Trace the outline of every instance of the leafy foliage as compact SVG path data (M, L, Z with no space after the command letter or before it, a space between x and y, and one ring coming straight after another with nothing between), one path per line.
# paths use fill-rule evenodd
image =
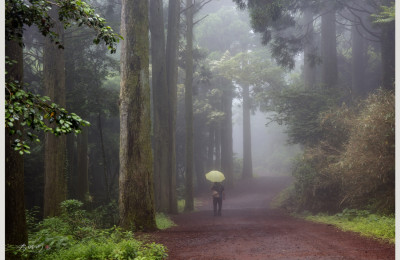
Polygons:
M390 214L394 212L394 205L395 191L394 187L395 171L395 148L394 143L395 131L394 94L389 91L379 90L360 103L357 107L349 108L345 106L338 108L333 108L320 114L318 121L320 132L319 139L311 144L307 144L302 156L297 159L293 172L295 178L294 191L289 198L296 203L296 210L306 210L314 212L336 212L344 208L368 209L375 212Z
M346 180L344 186L346 197L344 198L346 204L358 208L367 203L375 210L387 213L394 213L395 189L395 101L394 93L389 91L379 90L378 92L371 95L360 105L362 108L360 114L353 122L353 126L351 130L349 140L345 147L344 152L340 155L340 160L336 166L337 171L343 172L343 176Z
M390 6L384 6L386 5L381 6L381 12L376 14L373 14L371 15L374 20L373 22L377 24L383 24L393 22L395 19L395 2L393 1Z
M18 129L16 123L18 122L23 126L25 126L32 130L47 132L49 132L57 136L59 135L71 133L80 133L83 126L90 126L89 122L82 119L77 115L73 113L70 113L63 108L54 103L50 103L50 97L42 96L23 90L18 81L14 81L12 82L6 82L5 109L5 125L10 135L17 135L19 138L14 139L14 149L21 154L30 153L30 147L27 142L23 140L23 135L22 131ZM27 131L27 135L31 141L39 142L38 136L31 131Z
M5 12L6 10L6 40L15 40L22 41L23 27L25 25L31 26L36 25L42 35L50 37L60 48L64 48L57 34L51 30L54 25L49 14L51 8L59 7L59 20L63 23L65 28L71 26L73 22L80 26L84 25L93 29L97 34L93 42L97 45L102 39L113 54L117 51L115 46L122 37L114 32L111 27L106 26L105 19L101 17L86 3L80 0L70 1L72 0L58 0L54 2L43 0L31 0L28 2L21 0L6 1Z
M8 245L6 250L15 254L21 255L23 259L127 259L165 259L168 255L165 247L159 244L152 243L146 244L140 241L136 240L131 232L123 232L115 226L109 229L97 229L92 220L88 218L88 213L81 209L83 203L76 200L68 200L61 203L62 213L59 217L47 218L38 224L37 231L29 234L29 245L12 246Z

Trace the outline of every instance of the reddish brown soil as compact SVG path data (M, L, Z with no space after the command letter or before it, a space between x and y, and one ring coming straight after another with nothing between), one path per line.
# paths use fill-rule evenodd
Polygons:
M168 247L170 260L194 260L271 259L395 259L395 249L394 245L362 237L352 232L343 232L330 225L313 223L289 216L283 212L269 208L269 202L278 192L288 184L289 178L267 177L262 177L241 184L240 188L236 188L232 191L226 190L226 199L223 203L222 217L213 217L211 199L203 199L203 205L195 212L171 216L178 226L166 230L153 233L151 239Z

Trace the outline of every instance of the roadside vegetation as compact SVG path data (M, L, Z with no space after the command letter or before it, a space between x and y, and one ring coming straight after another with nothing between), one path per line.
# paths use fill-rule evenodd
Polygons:
M335 226L344 231L351 231L359 233L363 236L372 237L395 244L395 219L394 215L388 216L383 216L375 214L365 210L350 210L346 209L341 213L333 215L322 214L312 215L310 214L302 216L307 220L315 222L331 224Z
M61 203L62 213L60 216L56 217L47 218L40 222L35 219L34 212L28 212L28 223L29 231L28 235L29 239L28 245L7 246L6 251L12 255L18 256L22 259L49 259L54 260L58 259L63 260L74 259L164 259L168 256L166 248L162 245L154 243L147 243L136 238L134 233L129 231L125 231L109 222L93 218L90 213L82 209L83 203L76 200L68 200ZM169 227L175 225L165 214L157 214L157 224L159 229L164 229Z
M291 132L292 141L302 142L305 148L303 153L296 159L293 170L294 184L280 193L272 203L272 207L281 207L295 214L307 212L305 219L332 224L342 229L358 232L364 235L386 240L394 243L395 227L394 223L395 177L395 148L394 144L395 132L395 100L394 93L390 91L379 89L365 99L348 106L331 106L320 111L314 116L306 110L313 106L293 107L297 112L289 115L289 110L285 111ZM300 121L303 115L308 114L316 120L304 123L302 128L290 128L291 123ZM307 126L315 131L310 138L298 140L307 136L298 132L307 132ZM286 99L293 98L289 95L285 95ZM325 98L322 94L319 98ZM292 100L291 104L297 104Z

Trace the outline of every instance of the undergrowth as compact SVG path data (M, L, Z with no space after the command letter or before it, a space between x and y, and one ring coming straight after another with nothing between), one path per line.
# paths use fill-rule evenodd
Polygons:
M106 229L96 227L96 220L89 218L89 214L84 210L81 209L83 203L76 200L68 200L61 203L62 213L60 216L56 217L47 218L33 226L33 216L29 214L29 241L28 246L24 245L13 246L7 245L6 250L8 256L15 255L22 259L58 260L79 259L105 259L109 260L134 259L165 259L167 256L167 250L162 244L148 243L138 240L132 232L124 231L116 226ZM164 215L158 215L160 228L166 228L174 224Z
M384 240L394 244L395 242L395 216L382 216L370 213L369 211L363 210L346 209L342 212L334 215L320 214L316 215L306 214L306 216L302 216L307 220L322 223L331 224L345 231L351 231L359 233L364 236L371 237Z
M162 213L157 213L156 216L156 220L157 228L160 229L166 229L177 225L166 215Z

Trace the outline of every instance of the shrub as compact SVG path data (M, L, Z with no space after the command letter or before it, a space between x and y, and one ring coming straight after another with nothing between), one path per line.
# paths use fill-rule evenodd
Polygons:
M346 205L358 208L369 205L372 210L388 213L394 213L395 189L395 98L394 93L389 91L379 90L378 92L371 95L361 104L362 108L360 115L354 122L350 135L349 141L346 145L345 150L341 155L340 161L336 164L336 168L344 173L343 177L346 181L344 182L345 196L344 200Z

